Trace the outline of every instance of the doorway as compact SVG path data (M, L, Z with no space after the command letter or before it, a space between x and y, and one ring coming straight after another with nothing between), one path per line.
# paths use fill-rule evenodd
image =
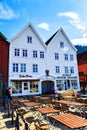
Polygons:
M29 94L29 82L23 82L23 94L25 95Z
M65 89L66 90L70 88L70 80L66 80L64 81Z
M54 88L54 82L52 81L42 81L42 94L54 93L53 86Z

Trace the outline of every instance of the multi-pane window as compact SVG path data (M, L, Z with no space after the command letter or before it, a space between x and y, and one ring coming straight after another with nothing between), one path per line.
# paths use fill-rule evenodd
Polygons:
M27 37L27 42L30 43L32 43L32 37L30 36Z
M42 50L40 53L40 58L44 58L44 52Z
M20 56L20 50L18 49L14 49L14 56Z
M12 94L22 93L22 82L17 81L15 82L16 81L12 82Z
M77 81L78 80L71 80L71 82L72 88L77 89L78 88Z
M60 48L64 48L64 42L60 42Z
M33 72L38 72L38 65L37 64L33 64Z
M13 63L13 72L18 72L18 63Z
M36 92L38 92L38 81L30 81L30 91L31 93Z
M73 73L74 73L74 67L72 65L70 68L70 72Z
M37 51L33 51L33 58L37 58Z
M65 66L65 73L68 73L68 68L69 67Z
M64 54L64 58L67 62L68 60L68 54Z
M59 66L56 66L56 73L60 73L60 69Z
M59 59L59 53L55 53L55 59Z
M26 72L26 65L27 64L23 63L21 64L20 65L20 71L22 72Z
M27 57L28 53L27 55L27 50L23 49L23 57Z
M71 53L70 55L70 61L73 61L74 59L73 55Z

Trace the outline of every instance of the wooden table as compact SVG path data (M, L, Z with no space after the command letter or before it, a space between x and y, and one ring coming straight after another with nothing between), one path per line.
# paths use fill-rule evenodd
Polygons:
M24 102L23 104L27 107L32 107L39 104L40 103L32 102Z
M53 113L51 114L55 113L59 113L60 111L61 110L52 109L54 108L45 107L43 108L39 108L35 109L37 110L45 116L48 121L47 113L48 114Z
M54 102L62 104L71 105L76 107L85 106L87 104L77 102L69 101L61 100L57 100Z
M71 114L61 114L63 115L59 115L49 116L49 117L59 122L72 129L81 128L87 126L87 120L78 116Z
M22 103L27 102L29 102L29 100L19 99L18 102Z
M39 108L35 109L37 110L43 114L56 113L60 112L60 110L52 109L54 108L45 107L43 108Z
M84 97L80 97L82 98L77 98L78 101L82 103L87 103L87 96L86 98Z

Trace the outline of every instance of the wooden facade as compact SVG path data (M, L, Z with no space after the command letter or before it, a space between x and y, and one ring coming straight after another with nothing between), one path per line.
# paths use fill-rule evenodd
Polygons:
M80 84L81 89L85 89L87 92L87 51L82 53L81 53L77 55L78 65L79 76Z
M2 88L4 84L4 86L8 85L8 70L9 56L9 44L6 39L4 35L0 32L0 97L2 93Z

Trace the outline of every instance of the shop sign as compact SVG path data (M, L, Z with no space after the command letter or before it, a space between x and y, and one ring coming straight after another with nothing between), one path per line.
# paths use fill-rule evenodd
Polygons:
M31 75L19 75L20 78L24 78L33 77Z

